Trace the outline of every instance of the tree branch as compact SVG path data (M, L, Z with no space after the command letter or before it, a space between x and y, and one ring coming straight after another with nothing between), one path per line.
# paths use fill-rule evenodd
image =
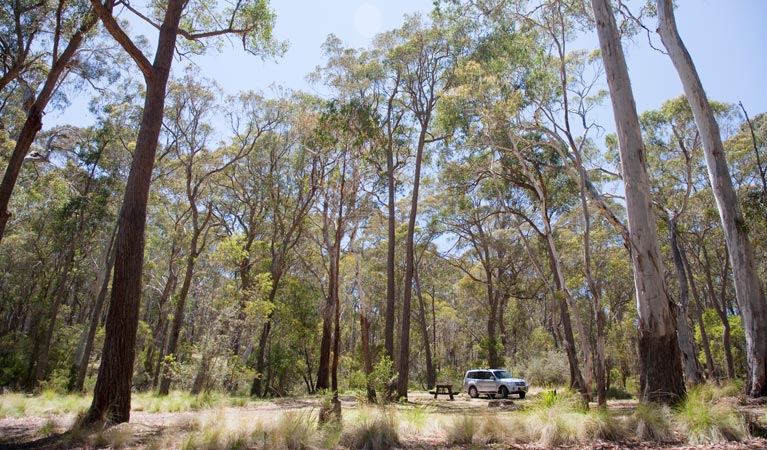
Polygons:
M131 39L120 26L113 16L111 4L109 8L105 6L98 0L91 0L91 4L96 14L102 22L107 30L134 61L144 76L145 80L148 81L152 78L152 65L140 49L134 43Z

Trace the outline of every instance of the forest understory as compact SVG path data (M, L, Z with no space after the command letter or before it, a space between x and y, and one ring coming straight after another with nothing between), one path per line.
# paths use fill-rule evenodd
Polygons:
M546 398L549 391L534 392L525 399L494 400L486 398L472 399L460 393L453 402L442 397L436 399L424 392L412 392L408 402L382 406L366 405L353 395L342 396L342 425L317 425L317 414L324 400L321 396L247 401L235 407L231 398L186 403L191 397L175 392L168 397L140 396L134 402L130 422L103 429L79 429L75 424L79 416L67 408L76 409L79 401L50 395L34 397L11 394L0 395L0 449L84 449L107 448L153 449L176 448L184 449L309 448L404 448L427 449L437 448L592 449L766 449L767 408L764 401L731 397L717 398L714 404L733 407L750 431L736 441L714 434L702 438L689 429L682 431L678 410L655 440L643 440L638 437L637 400L610 400L607 413L613 420L600 423L602 432L594 432L593 419L596 406L591 404L590 412L573 410L567 406L573 396L566 394L553 401ZM13 416L24 408L28 411L24 415ZM79 399L87 407L88 397Z

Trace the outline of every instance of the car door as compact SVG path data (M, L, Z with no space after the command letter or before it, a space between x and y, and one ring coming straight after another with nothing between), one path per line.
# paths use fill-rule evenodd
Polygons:
M489 371L481 371L479 375L480 379L477 384L479 391L484 392L496 392L496 383L494 375Z

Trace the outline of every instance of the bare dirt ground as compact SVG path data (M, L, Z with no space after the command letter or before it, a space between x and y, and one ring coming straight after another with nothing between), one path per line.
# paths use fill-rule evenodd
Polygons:
M316 398L285 399L253 402L241 407L229 407L198 411L164 413L132 411L130 423L111 428L111 432L122 433L129 437L124 442L110 438L101 443L82 444L82 440L73 440L69 431L75 420L75 414L60 416L50 415L43 417L0 418L0 449L53 449L134 448L141 449L164 448L180 448L182 439L178 437L189 433L202 422L235 421L242 426L272 421L281 414L290 411L301 411L312 412L318 410L320 399ZM471 399L465 395L459 395L453 402L441 395L438 400L426 393L411 393L408 404L394 406L402 413L415 407L428 410L428 421L433 422L434 426L399 429L402 448L422 449L455 448L480 448L536 450L542 448L531 444L494 444L482 446L448 446L445 433L440 425L459 415L498 415L500 419L532 399L493 402L488 399ZM671 449L675 450L712 449L716 450L757 449L767 449L767 439L760 437L752 437L744 441L693 446L678 442L609 442L597 441L586 444L563 446L558 448L578 450L607 450L620 449L643 450ZM745 417L765 417L767 408L763 402L752 402L736 406ZM610 401L608 409L620 415L630 415L634 408L636 401ZM353 397L341 397L344 419L360 414L360 407ZM759 429L756 434L764 433L764 429Z

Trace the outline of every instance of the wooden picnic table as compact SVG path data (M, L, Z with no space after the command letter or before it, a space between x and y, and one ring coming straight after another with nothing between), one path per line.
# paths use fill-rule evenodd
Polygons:
M431 394L433 394L435 399L437 399L438 395L449 395L450 400L454 400L454 396L458 392L453 392L451 384L437 384L434 391L430 391Z

